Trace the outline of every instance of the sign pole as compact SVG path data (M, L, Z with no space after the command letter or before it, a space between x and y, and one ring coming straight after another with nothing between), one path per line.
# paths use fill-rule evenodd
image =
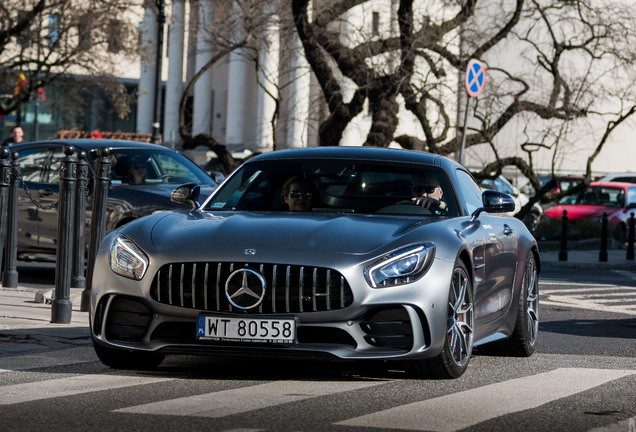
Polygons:
M467 121L469 106L471 98L466 98L466 104L463 122L462 133L462 137L460 150L458 160L459 164L463 165L463 155L466 141L467 125Z

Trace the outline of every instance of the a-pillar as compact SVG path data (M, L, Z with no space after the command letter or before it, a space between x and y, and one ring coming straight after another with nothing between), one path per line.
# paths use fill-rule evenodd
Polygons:
M274 138L274 126L272 122L276 109L276 100L279 96L278 90L279 72L280 40L280 34L279 17L272 14L274 8L269 3L265 8L265 16L270 22L265 30L264 39L259 54L259 61L260 67L258 71L258 77L259 85L257 89L256 140L257 152L267 152L273 150Z
M210 68L198 79L194 87L193 104L193 123L192 130L193 136L200 134L211 134L212 126L212 71ZM199 12L197 29L196 60L195 73L202 69L213 57L213 49L208 30L212 28L213 14L213 7L212 0L199 0Z
M140 78L138 88L137 115L137 119L136 132L151 134L154 111L155 76L155 70L154 61L156 49L156 16L152 8L147 4L145 9L141 32L141 50L142 48Z
M168 46L168 58L169 62L168 71L168 78L166 84L166 95L164 113L164 134L163 141L168 144L173 148L180 148L181 142L178 129L179 125L179 105L183 89L183 67L184 45L185 11L185 0L172 0L171 18L170 18Z

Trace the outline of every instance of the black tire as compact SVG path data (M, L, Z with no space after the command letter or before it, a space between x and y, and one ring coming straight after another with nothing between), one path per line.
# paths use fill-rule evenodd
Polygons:
M447 325L447 330L443 348L438 356L424 363L417 361L412 365L421 373L426 373L435 378L447 379L460 377L467 369L472 354L474 331L474 297L472 280L464 263L459 259L454 266L449 293Z
M539 285L538 274L534 255L531 253L526 263L524 271L515 327L512 334L508 339L490 344L485 351L504 355L522 357L530 357L535 351L538 334L539 320Z
M136 351L110 348L101 344L93 338L93 344L96 354L102 363L114 369L122 369L145 370L156 368L164 359L166 355L152 352Z

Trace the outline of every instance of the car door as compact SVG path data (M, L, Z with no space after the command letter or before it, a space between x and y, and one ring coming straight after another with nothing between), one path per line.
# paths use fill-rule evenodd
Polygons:
M515 275L518 245L517 236L511 225L509 217L498 215L483 214L479 217L484 235L485 243L484 251L485 279L483 288L476 296L476 304L480 305L480 314L486 323L492 321L503 315L508 309L512 296L513 283Z
M517 240L515 233L509 223L509 217L501 215L492 215L482 212L475 220L471 220L461 234L472 249L473 259L473 272L475 280L475 315L477 320L481 320L486 323L496 319L504 314L511 299L513 280L515 273ZM472 214L483 205L480 188L469 173L463 170L457 170L457 177L460 196L467 213Z
M51 255L54 260L57 244L57 204L59 196L59 174L60 160L64 156L61 148L56 146L43 146L22 150L18 159L22 176L22 185L19 196L18 245L18 253L23 255L25 252Z

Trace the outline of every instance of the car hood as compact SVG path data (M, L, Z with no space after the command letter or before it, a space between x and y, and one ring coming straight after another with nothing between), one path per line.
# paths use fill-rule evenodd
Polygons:
M152 228L151 238L154 248L197 248L203 246L209 249L219 244L226 250L232 248L243 251L247 248L266 250L278 250L329 253L336 251L351 254L366 254L388 244L419 226L434 224L435 218L386 217L358 215L309 214L253 213L220 212L216 213L173 213L162 218Z
M610 215L621 209L602 206L580 205L556 205L545 210L544 215L555 218L562 217L564 210L567 210L567 215L570 220L598 217L602 217L604 212Z

